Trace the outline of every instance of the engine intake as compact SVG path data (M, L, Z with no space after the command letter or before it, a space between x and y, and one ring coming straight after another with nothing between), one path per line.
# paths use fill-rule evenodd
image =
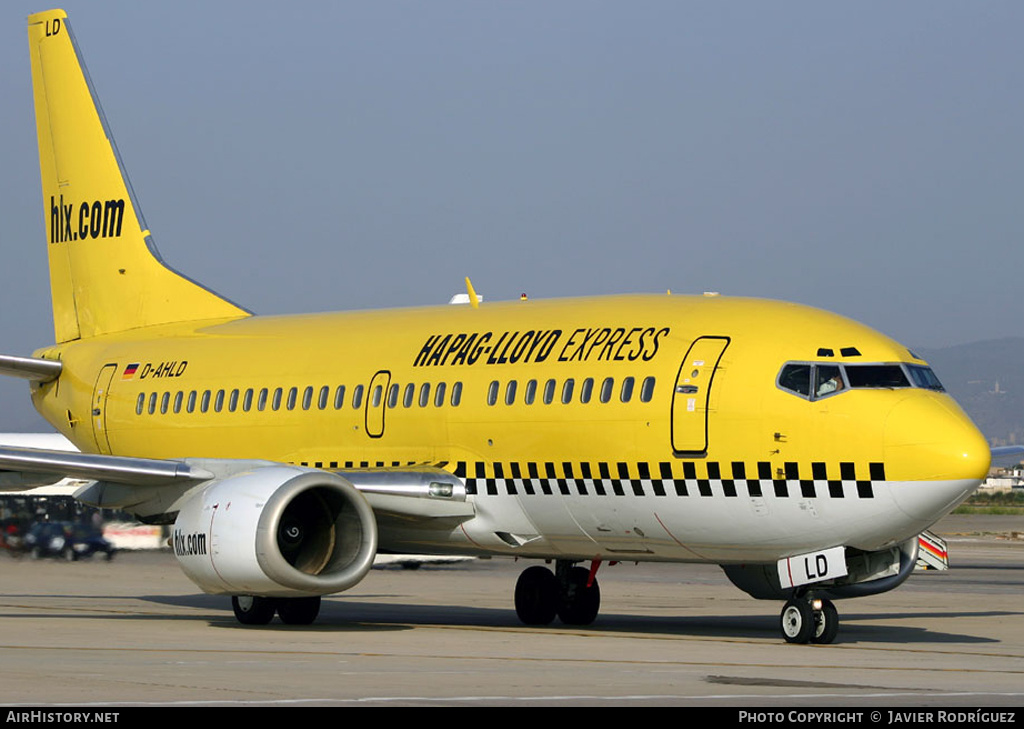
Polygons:
M367 501L349 481L333 473L285 466L267 466L212 482L183 506L174 524L174 552L187 576L208 593L274 596L324 595L343 591L359 583L372 566L377 544L376 520Z

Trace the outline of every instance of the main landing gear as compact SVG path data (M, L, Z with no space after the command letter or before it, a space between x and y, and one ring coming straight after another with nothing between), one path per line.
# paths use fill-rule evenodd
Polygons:
M784 639L790 643L807 643L828 644L833 642L837 636L839 623L838 613L832 602L826 599L818 599L802 596L790 599L785 605L780 616L781 628Z
M276 613L286 625L309 625L315 621L319 613L321 601L320 596L297 598L273 598L253 596L232 596L232 607L235 615L239 622L245 625L265 625L270 623Z
M596 619L600 605L600 590L595 576L600 563L596 559L589 570L566 560L557 560L554 573L546 567L540 565L529 567L521 573L515 588L515 605L517 616L526 625L548 625L557 617L566 625L584 626L591 624Z

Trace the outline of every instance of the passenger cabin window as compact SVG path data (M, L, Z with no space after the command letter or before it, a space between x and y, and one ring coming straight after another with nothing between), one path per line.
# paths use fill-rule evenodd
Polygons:
M407 408L411 407L414 399L415 393L415 385L411 383L406 386L403 397L403 406Z
M429 404L430 400L430 383L425 383L421 385L418 403L421 408L425 407Z
M318 408L321 410L325 410L328 406L330 398L330 386L322 386L319 393L318 402Z
M399 393L399 384L393 384L389 389L388 396L388 400L387 404L389 408L393 408L397 405Z
M524 402L528 405L533 404L535 400L537 387L537 381L534 379L530 379L526 385L524 395Z
M593 378L587 378L581 383L580 398L580 402L584 404L589 403L592 396L594 382Z
M556 385L556 381L553 379L549 379L545 384L543 396L543 402L550 405L553 401Z
M507 405L511 405L514 403L517 389L517 380L511 380L506 384L505 403Z
M494 406L496 404L499 387L499 381L492 381L489 386L488 390L487 399L487 404L490 406Z
M186 411L189 413L193 413L195 409L197 397L197 392L193 390L189 392L186 407Z
M562 403L566 404L571 403L574 389L574 379L570 378L564 382L562 393Z
M267 403L268 397L269 392L267 388L262 388L259 393L257 404L257 409L262 412L265 408Z
M600 394L600 403L609 403L612 397L614 390L614 378L610 377L606 377L602 383Z
M439 382L435 388L434 403L435 407L442 407L445 401L446 385L444 382Z
M633 392L635 382L633 377L626 377L623 381L620 396L621 401L624 403L630 402Z
M353 391L353 395L352 404L353 409L358 409L361 407L363 396L364 390L364 386L360 384L355 387Z
M655 378L651 376L644 379L641 388L640 398L642 402L649 402L652 400L654 392Z
M463 386L462 382L455 382L452 387L451 404L453 406L459 406L461 402L461 398Z

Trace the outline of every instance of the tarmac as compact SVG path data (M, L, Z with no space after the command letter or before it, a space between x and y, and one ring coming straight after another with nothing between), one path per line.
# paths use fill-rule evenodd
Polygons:
M1014 707L1024 703L1024 517L948 517L934 529L948 541L951 570L915 573L903 586L886 594L836 603L842 620L838 640L832 645L789 645L782 640L777 621L782 604L754 600L732 586L717 566L620 564L601 567L602 611L589 628L523 627L515 616L511 598L517 574L530 563L498 559L408 569L376 569L351 591L324 599L320 617L313 626L242 627L233 617L228 598L201 594L183 575L169 551L120 553L112 562L37 560L0 555L0 705L8 707L305 706L627 706L814 707Z

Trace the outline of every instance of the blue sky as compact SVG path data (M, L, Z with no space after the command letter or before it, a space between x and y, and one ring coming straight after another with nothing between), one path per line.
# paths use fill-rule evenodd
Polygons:
M1024 4L1017 2L516 2L437 2L210 3L64 2L146 218L168 263L259 314L444 303L468 275L487 300L664 291L758 296L796 301L850 315L912 346L931 347L1023 334L1017 281L1024 237L1024 45ZM44 231L26 36L26 15L48 6L15 0L0 7L0 252L0 353L25 354L52 341ZM0 380L0 430L41 428L20 381Z

